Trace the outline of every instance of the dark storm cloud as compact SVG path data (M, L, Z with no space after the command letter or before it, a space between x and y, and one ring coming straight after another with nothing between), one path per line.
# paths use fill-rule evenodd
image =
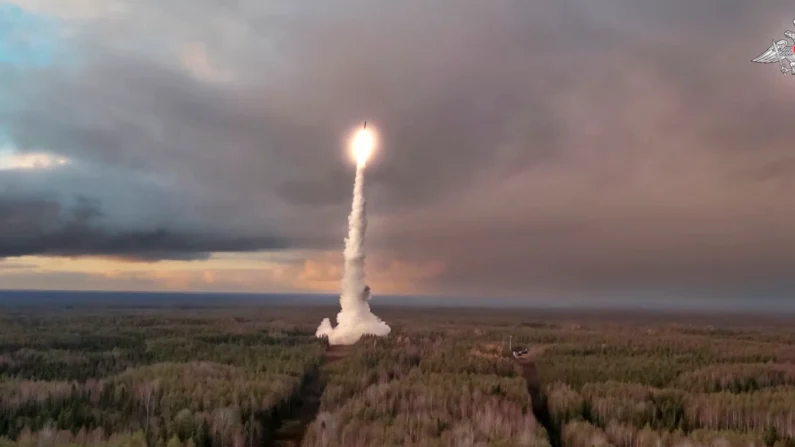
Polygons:
M439 289L523 292L552 289L736 285L786 282L795 267L795 209L790 198L795 190L792 79L780 76L774 67L749 63L791 23L792 8L785 2L607 0L404 2L343 1L324 6L246 1L225 8L208 1L137 2L124 16L81 23L69 47L77 62L42 71L1 73L4 81L15 88L0 108L1 126L17 147L61 153L92 169L52 178L48 185L24 183L31 190L4 209L2 253L85 252L147 257L188 256L207 251L339 247L344 228L353 175L344 152L345 132L365 118L379 128L381 148L370 168L371 245L384 253L406 258L442 260L448 265ZM54 208L66 215L64 197L87 197L102 226L75 223L71 230L48 228ZM24 179L4 180L8 192L21 190ZM29 228L27 240L16 243L13 234ZM41 200L53 191L65 192L51 202Z
M262 238L243 238L235 236L181 232L165 229L120 231L104 227L100 220L102 216L97 203L85 198L78 198L72 206L67 208L62 204L54 201L32 200L10 200L0 199L0 227L4 230L0 236L0 256L43 255L75 256L88 255L101 255L140 260L178 259L183 260L207 258L212 251L246 251L256 247L263 249L281 249L287 246L286 241Z

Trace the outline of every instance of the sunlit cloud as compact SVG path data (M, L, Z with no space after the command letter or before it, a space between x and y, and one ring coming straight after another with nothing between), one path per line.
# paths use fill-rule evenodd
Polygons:
M338 293L342 273L341 256L336 252L299 252L248 256L238 253L219 253L204 261L182 261L166 260L153 263L145 263L97 257L74 257L26 256L6 259L0 273L0 278L5 282L11 281L16 287L36 289L40 287L36 277L51 277L55 275L90 278L92 283L108 290L115 290L120 285L130 285L139 290L202 291L228 291L252 293L278 291L297 291L327 293ZM442 261L400 260L374 256L367 264L368 281L376 294L416 293L444 273L445 265ZM31 285L26 285L24 280L29 277Z
M7 150L0 150L0 170L4 171L11 170L25 170L50 169L59 167L69 164L69 159L52 154L44 153L26 153L22 154Z
M413 260L395 259L381 255L375 255L368 258L366 269L367 281L376 293L408 293L417 292L428 286L430 282L440 277L446 270L445 262L438 260ZM321 252L307 258L300 267L296 277L295 284L307 289L328 292L336 292L339 288L343 270L341 254L333 252Z

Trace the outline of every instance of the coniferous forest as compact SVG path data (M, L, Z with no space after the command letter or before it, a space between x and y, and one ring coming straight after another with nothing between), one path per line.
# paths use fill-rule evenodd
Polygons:
M18 307L0 309L0 446L192 446L196 447L293 446L748 446L795 447L795 327L783 322L747 319L643 318L544 313L530 311L394 309L380 313L394 330L387 338L366 337L352 347L332 347L314 337L314 328L328 309L273 307L141 308L90 306L39 309ZM508 346L526 348L528 354L516 360Z

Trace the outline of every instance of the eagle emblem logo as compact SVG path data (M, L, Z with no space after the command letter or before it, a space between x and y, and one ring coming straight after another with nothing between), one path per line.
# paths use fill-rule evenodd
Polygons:
M783 33L786 39L778 40L773 39L773 44L762 54L751 61L755 63L775 63L779 64L781 73L785 75L795 75L795 32L788 30ZM795 19L792 23L795 24Z

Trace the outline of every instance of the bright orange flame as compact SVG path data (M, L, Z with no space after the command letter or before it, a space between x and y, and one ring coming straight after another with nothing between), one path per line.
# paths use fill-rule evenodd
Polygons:
M372 132L368 129L360 129L354 136L352 144L353 153L358 165L364 165L371 155L375 145L375 138Z

